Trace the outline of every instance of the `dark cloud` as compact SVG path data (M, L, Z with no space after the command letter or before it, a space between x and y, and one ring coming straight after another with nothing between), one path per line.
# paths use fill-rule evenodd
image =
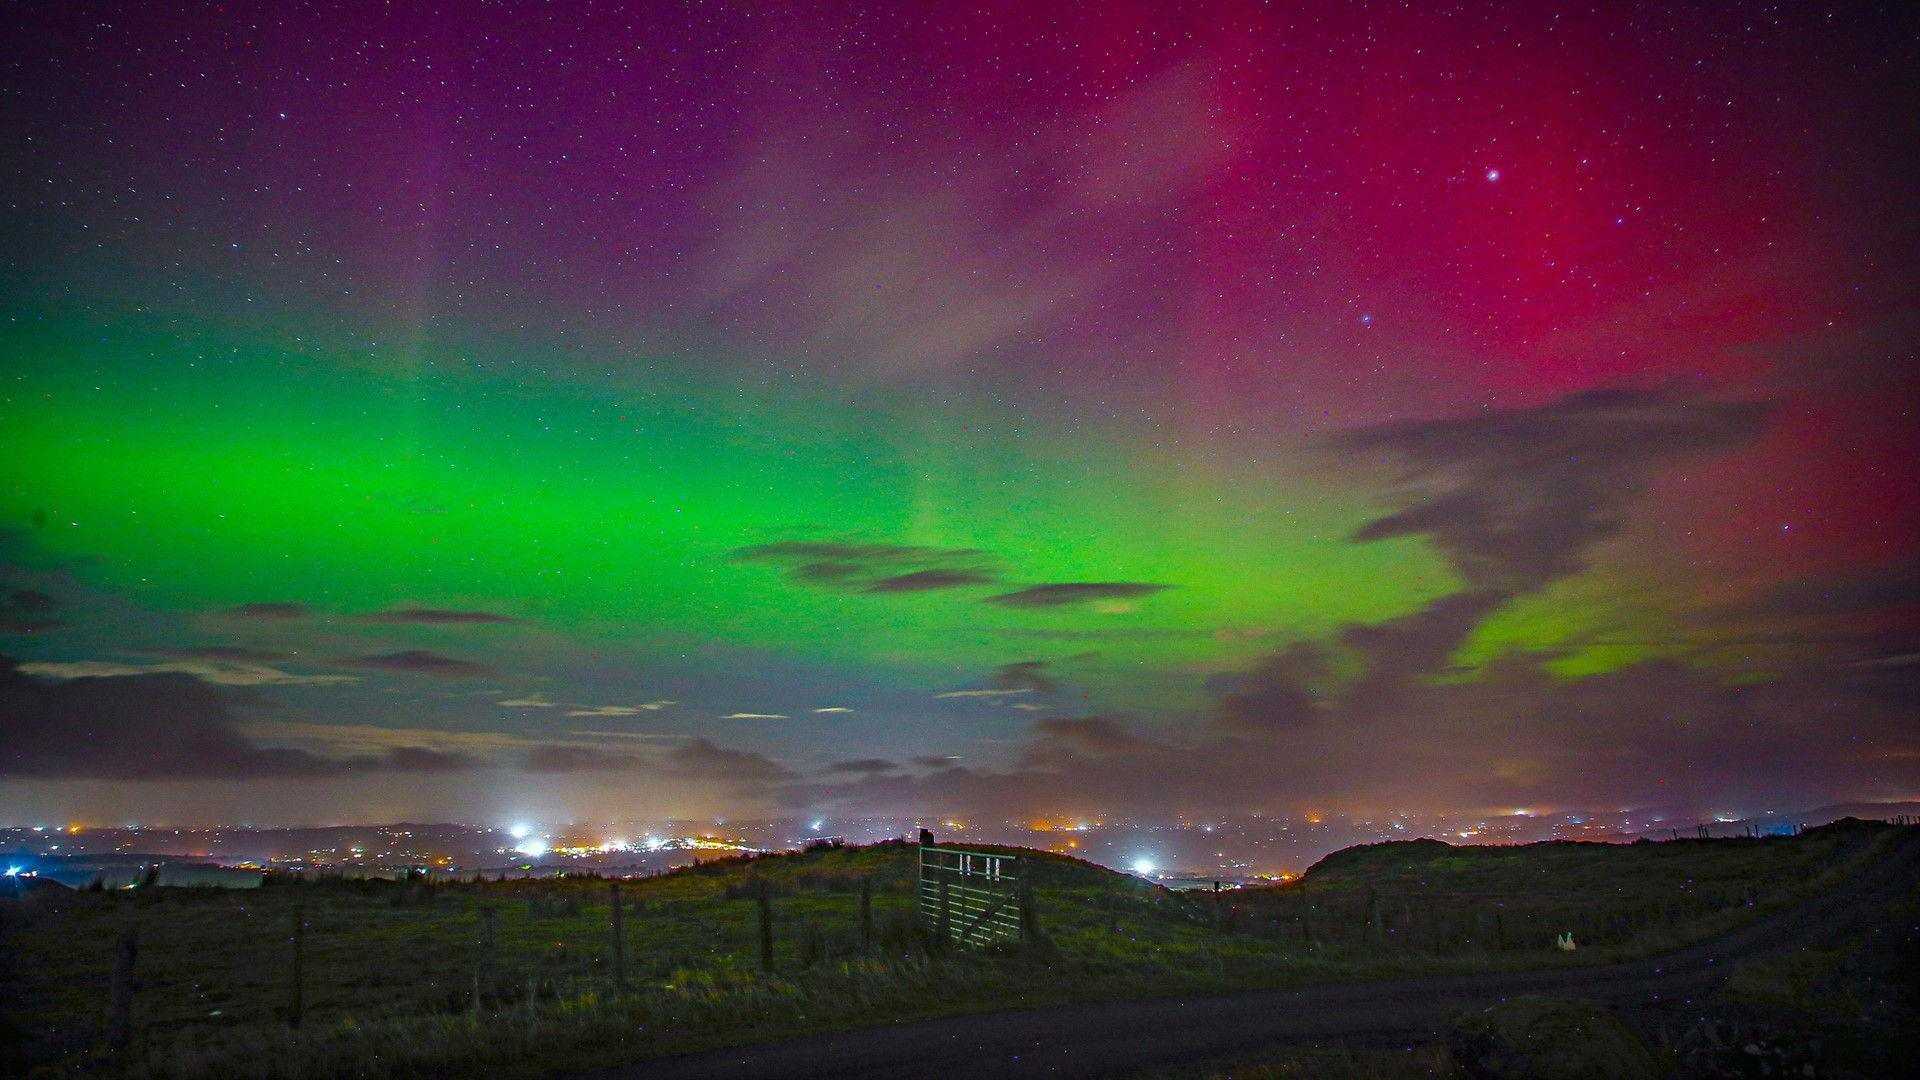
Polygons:
M52 595L35 588L0 586L0 633L23 634L36 634L61 626L61 621L52 614L60 605Z
M1149 749L1157 745L1133 732L1116 720L1104 717L1091 717L1046 719L1034 723L1034 731L1040 744L1055 743L1077 752L1101 756L1133 753Z
M416 649L344 659L339 664L347 667L421 674L442 677L467 677L491 674L494 670L486 665L449 657L429 651Z
M522 621L513 617L485 611L410 607L402 607L354 616L357 620L368 622L437 625L483 624L510 624Z
M662 764L670 772L689 779L748 784L777 784L793 779L794 774L784 766L760 754L723 748L704 738L695 738L663 755Z
M865 591L872 593L894 593L926 591L989 584L995 579L991 576L977 571L928 569L883 578L866 586Z
M267 621L284 621L304 618L311 614L311 609L304 604L285 602L258 602L240 605L227 610L227 614L237 618Z
M886 759L870 758L863 758L836 762L828 766L826 771L830 773L840 773L864 775L873 775L897 771L900 767L897 763Z
M52 611L58 604L53 596L37 589L23 587L0 590L0 604L21 611L43 613Z
M828 541L787 541L737 548L730 555L735 561L768 563L782 566L791 580L804 584L877 594L905 594L984 584L996 579L986 553L977 549L953 549L914 545Z
M977 549L945 549L925 546L876 543L853 543L822 541L786 541L738 548L731 553L733 558L745 561L825 561L855 565L868 565L880 563L922 562L948 558L982 557L985 553Z
M1910 557L1900 561L1784 583L1767 594L1756 605L1756 613L1784 617L1820 617L1859 615L1920 606L1920 557Z
M954 755L925 755L912 758L912 764L921 768L934 769L947 769L956 767L959 758Z
M397 771L417 773L436 773L464 771L479 767L480 762L472 756L462 753L436 750L424 747L397 747L386 750L382 767Z
M1425 484L1428 491L1402 510L1371 522L1353 536L1359 542L1417 535L1429 536L1473 587L1508 593L1530 590L1583 569L1590 546L1618 530L1624 509L1661 468L1682 460L1744 445L1761 431L1768 409L1758 403L1705 401L1669 393L1632 390L1600 390L1575 395L1535 408L1486 412L1462 418L1383 425L1344 432L1329 442L1335 450L1383 455L1405 466L1409 479Z
M1012 690L1031 690L1038 693L1053 693L1059 689L1058 683L1048 673L1048 662L1039 660L1029 660L1005 664L994 671L989 684L993 689Z
M286 660L291 657L287 653L245 646L212 645L208 646L157 649L151 650L154 655L182 658L197 658L229 661L239 663L272 663Z
M1121 600L1148 596L1166 589L1168 585L1140 582L1066 582L1038 585L1008 593L985 598L985 602L1014 607L1048 607L1103 600Z
M44 681L20 673L14 660L0 657L0 715L6 718L6 739L0 745L0 776L21 778L134 780L247 779L332 776L361 771L442 772L476 767L472 758L413 747L393 747L379 754L350 758L325 757L303 750L260 746L240 731L230 709L246 699L186 674L164 673Z
M632 771L642 769L648 762L636 755L573 745L548 743L532 746L525 752L523 765L524 771L539 773L564 773L602 771Z

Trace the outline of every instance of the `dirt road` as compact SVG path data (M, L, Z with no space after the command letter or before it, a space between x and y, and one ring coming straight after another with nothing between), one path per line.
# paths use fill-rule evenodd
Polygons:
M1914 889L1920 878L1920 836L1908 834L1893 854L1826 895L1716 940L1653 959L1584 969L1430 977L1207 997L1095 1003L1024 1011L978 1014L850 1031L644 1062L591 1074L592 1080L678 1080L705 1076L741 1080L782 1077L900 1078L905 1077L1094 1077L1214 1059L1250 1058L1287 1045L1326 1042L1379 1046L1426 1041L1460 1010L1524 994L1585 998L1624 1008L1680 1005L1714 989L1739 962L1791 947L1839 939L1862 925L1878 906Z

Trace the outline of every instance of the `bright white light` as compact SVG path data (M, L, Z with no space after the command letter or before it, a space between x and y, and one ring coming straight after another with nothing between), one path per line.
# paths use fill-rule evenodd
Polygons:
M667 841L657 836L647 835L643 842L647 851L657 851L662 849L666 845Z
M509 828L510 836L517 841L525 839L533 832L532 827L523 823L516 823Z
M1491 168L1485 171L1485 179L1489 182L1496 182L1500 180L1501 176L1501 172L1496 168Z
M1132 864L1133 873L1143 876L1154 876L1157 871L1157 864L1150 858L1141 857L1134 860Z
M547 853L550 849L548 842L544 838L536 837L528 837L517 844L514 850L522 854L533 857L538 857Z
M631 850L631 846L630 842L624 839L612 839L604 842L601 847L602 852L622 852Z
M7 867L4 873L5 877L16 877L21 873L22 867L16 865Z
M821 820L816 819L809 823L809 830L815 832L819 832L823 828L824 822Z

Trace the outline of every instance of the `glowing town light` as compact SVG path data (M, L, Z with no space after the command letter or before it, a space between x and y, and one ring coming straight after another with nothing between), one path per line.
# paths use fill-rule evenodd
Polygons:
M1135 859L1131 865L1133 872L1141 876L1154 876L1157 872L1157 865L1151 858L1141 857Z
M652 835L648 835L644 838L643 845L647 851L659 851L668 843L665 839Z
M546 854L551 849L548 843L544 838L536 837L527 837L519 842L514 850L524 855L532 857L538 857Z
M631 850L632 845L626 839L611 839L600 844L600 851L605 852L623 852Z
M809 830L815 832L821 831L825 823L822 820L817 819L809 822Z
M512 838L517 841L526 839L533 831L531 826L523 823L517 823L509 827L509 833Z
M17 865L13 865L6 868L3 876L8 877L15 877L19 876L23 868Z

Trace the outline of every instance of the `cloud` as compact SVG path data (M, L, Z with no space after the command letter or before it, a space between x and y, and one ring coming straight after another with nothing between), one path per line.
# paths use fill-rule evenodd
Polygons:
M747 546L731 551L733 561L769 563L785 567L789 580L814 586L875 594L907 594L986 584L995 579L986 553L977 549L858 542L797 540Z
M1034 586L985 598L985 602L1004 606L1029 608L1061 606L1089 602L1138 599L1165 590L1168 585L1139 582L1061 582Z
M132 676L145 674L176 673L191 675L206 683L227 686L305 685L333 685L357 682L359 677L334 674L297 674L264 664L230 660L214 657L191 656L150 664L138 664L115 661L48 661L23 663L18 666L23 673L61 679Z
M817 708L811 710L814 714L823 715L829 715L850 714L854 712L852 708L833 706Z
M0 587L0 633L23 634L35 634L58 627L62 622L52 614L60 606L53 596L41 590L29 587Z
M401 607L353 616L358 621L368 622L435 625L488 624L511 624L521 622L517 618L484 611L428 608L420 607Z
M291 659L288 653L245 646L211 645L195 647L156 649L155 654L183 658L193 658L256 663L272 663Z
M1031 687L1015 688L966 689L940 692L932 696L937 700L955 699L995 698L1027 694L1035 692Z
M89 676L57 681L34 678L8 658L0 658L0 714L7 717L7 738L0 746L0 776L21 778L135 780L250 779L333 776L353 772L440 772L474 766L471 758L416 747L394 746L375 754L349 758L326 757L305 750L262 746L242 732L230 710L239 700L233 692L179 672Z
M669 772L685 778L752 784L773 784L791 780L794 775L789 769L760 754L721 748L705 738L695 738L665 754L661 762Z
M521 697L500 700L495 703L500 707L522 709L541 709L557 707L557 703L538 695L530 695Z
M1920 607L1920 557L1910 557L1897 561L1787 582L1774 588L1754 605L1756 613L1790 618L1847 616L1909 608Z
M1048 719L1039 721L1034 725L1034 732L1042 745L1048 742L1062 745L1076 752L1105 756L1138 752L1156 745L1132 732L1115 719L1091 716L1079 718Z
M1769 409L1759 403L1710 401L1655 391L1597 389L1534 408L1490 411L1459 418L1380 425L1343 432L1328 441L1335 451L1381 455L1404 466L1408 479L1425 485L1425 492L1401 510L1372 521L1353 535L1358 542L1417 535L1429 536L1473 587L1509 593L1531 590L1584 569L1588 549L1620 528L1624 509L1664 466L1746 444L1760 432Z
M957 755L924 755L911 758L913 764L922 768L937 769L946 769L955 767L960 759Z
M1007 690L1029 690L1040 693L1054 693L1059 689L1058 684L1047 672L1048 662L1039 660L1029 660L1005 664L995 670L991 679L991 686L996 689Z
M767 350L844 378L921 379L953 371L1015 370L1046 343L1058 350L1082 345L1080 327L1137 320L1140 308L1121 309L1120 295L1139 301L1146 259L1089 259L1082 256L1091 237L1105 250L1153 251L1190 197L1233 161L1241 132L1231 110L1216 107L1213 75L1197 64L1173 68L1141 82L1089 113L1024 132L1017 146L986 152L961 144L905 146L887 134L786 124L743 149L739 165L709 197L715 216L699 261L705 285L696 302Z
M871 593L891 593L927 591L987 584L995 579L991 576L977 571L930 569L910 572L880 579L866 586L865 591Z
M637 716L648 710L644 706L628 705L600 705L598 706L582 706L568 709L564 715L568 717L591 717L612 718Z
M869 758L863 758L834 762L825 770L830 773L841 773L865 775L872 775L897 771L901 767L896 763L887 759Z
M453 678L478 676L492 673L494 669L482 664L453 658L425 650L414 649L340 660L342 666Z
M632 754L566 744L542 743L528 748L523 759L523 771L538 773L563 773L609 771L633 771L646 768L648 760Z
M788 715L782 714L743 712L735 712L721 717L721 719L734 720L782 720L791 719Z
M257 602L240 605L229 609L225 613L236 618L266 621L284 621L304 618L311 614L311 609L304 604L285 602Z

